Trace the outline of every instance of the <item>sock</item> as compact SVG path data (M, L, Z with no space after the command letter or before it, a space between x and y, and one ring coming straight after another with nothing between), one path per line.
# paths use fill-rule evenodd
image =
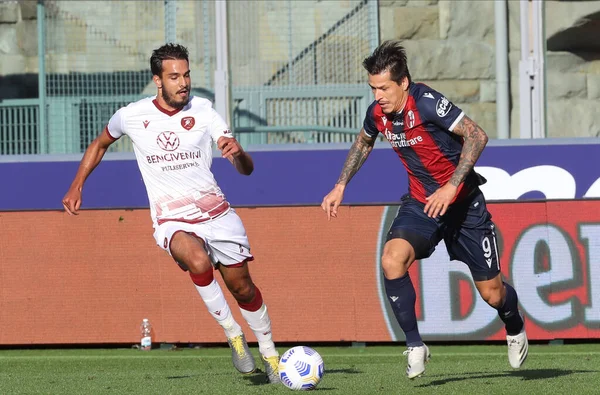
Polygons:
M259 351L264 357L271 357L279 355L272 339L271 324L266 305L264 304L262 296L258 288L255 285L255 295L253 300L248 303L238 303L243 317L247 322L250 328L254 333L258 341Z
M230 310L221 288L214 278L211 269L210 271L200 274L189 274L197 290L211 315L224 330L226 337L230 338L238 336L242 334L242 330L240 326L233 317Z
M393 311L398 322L406 337L406 342L408 347L415 347L422 346L423 342L419 333L418 328L415 309L416 297L416 293L408 273L401 278L390 280L385 277L385 287L387 296Z
M498 310L498 314L502 321L504 322L507 334L511 336L519 334L523 328L524 322L518 310L518 297L514 288L507 283L503 282L506 292L504 303Z

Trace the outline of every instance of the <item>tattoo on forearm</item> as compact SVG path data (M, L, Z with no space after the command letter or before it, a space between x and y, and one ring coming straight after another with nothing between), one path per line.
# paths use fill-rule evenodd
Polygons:
M339 184L346 185L361 167L369 155L373 148L373 142L366 140L361 134L358 135L349 152L345 162L340 176L337 182Z
M464 139L464 141L459 162L449 182L453 185L458 187L466 178L468 174L472 171L476 162L481 154L488 140L486 133L472 120L465 116L456 127L454 131L457 134L461 135Z

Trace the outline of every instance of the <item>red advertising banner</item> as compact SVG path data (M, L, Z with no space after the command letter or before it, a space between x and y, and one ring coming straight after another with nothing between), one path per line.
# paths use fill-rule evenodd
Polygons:
M528 336L532 339L600 338L600 201L552 201L546 202L488 204L496 224L502 272L506 280L514 286L518 293L520 305L525 315ZM444 247L441 243L430 258L414 264L410 271L412 280L417 291L417 312L420 330L425 338L443 340L505 339L504 327L496 314L479 296L470 278L470 274L466 265L456 261L450 262ZM402 333L394 320L390 308L382 303L386 312L386 322L394 339L402 339ZM391 221L395 214L394 208L389 207L384 215L387 221ZM386 300L381 287L379 287L381 300Z
M207 312L189 278L154 242L148 209L135 210L87 210L73 218L60 211L1 212L0 223L5 236L0 239L0 344L50 344L137 343L141 318L149 318L154 328L154 342L224 343L224 333ZM252 277L260 288L270 311L275 339L281 342L341 341L386 341L403 339L382 291L379 261L384 235L397 208L390 206L344 206L335 220L327 221L320 207L293 207L236 209L246 227L256 261L251 263ZM496 224L503 275L517 288L530 339L600 338L600 200L488 204ZM471 340L504 339L504 331L495 311L481 300L475 290L466 265L449 261L444 246L440 245L431 257L412 265L411 276L417 290L417 309L420 329L425 340ZM234 315L244 328L249 341L255 341L231 297L223 286Z

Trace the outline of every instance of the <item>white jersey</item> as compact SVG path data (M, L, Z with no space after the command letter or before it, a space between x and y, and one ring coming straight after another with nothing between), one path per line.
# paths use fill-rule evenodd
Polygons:
M217 184L211 171L213 143L221 137L234 137L227 125L219 114L213 109L210 101L202 98L192 97L187 105L181 110L169 111L161 108L154 96L130 104L120 109L112 116L107 127L109 137L116 140L123 135L129 136L133 143L136 159L147 190L153 220L156 226L171 220L189 223L199 223L215 218L229 211L230 206Z

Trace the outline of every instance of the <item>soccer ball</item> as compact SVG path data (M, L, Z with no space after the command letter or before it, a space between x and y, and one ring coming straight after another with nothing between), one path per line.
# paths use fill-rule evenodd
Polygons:
M323 360L319 353L310 347L302 346L296 346L288 350L281 356L279 364L279 374L281 382L287 387L293 390L311 390L315 388L322 379L324 372L324 365Z

